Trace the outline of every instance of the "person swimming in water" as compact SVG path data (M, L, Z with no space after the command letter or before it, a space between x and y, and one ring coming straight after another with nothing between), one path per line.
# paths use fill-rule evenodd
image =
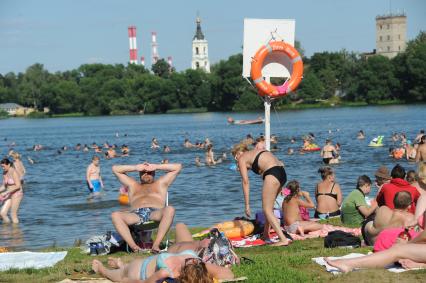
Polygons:
M170 153L171 152L171 148L167 145L164 145L163 148L163 152L166 153Z
M325 146L322 149L320 154L323 159L324 164L333 164L338 163L338 159L336 160L335 156L338 156L338 152L334 146L332 144L330 139L327 139L326 142Z
M101 191L102 190L104 186L100 172L100 159L97 155L93 156L91 164L87 167L86 174L86 179L89 191L90 191L91 196L96 196L100 195Z
M160 148L160 146L156 138L154 138L156 137L152 138L151 145L151 149L156 149Z
M188 138L187 137L184 141L183 147L184 146L186 148L191 148L196 147L195 145L190 142Z

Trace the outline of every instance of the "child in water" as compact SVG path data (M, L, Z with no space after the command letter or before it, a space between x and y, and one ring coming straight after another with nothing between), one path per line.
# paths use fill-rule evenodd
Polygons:
M284 219L284 227L287 232L295 234L299 234L303 236L305 232L309 232L323 229L323 225L313 221L303 221L300 212L300 207L311 208L315 208L315 205L309 195L308 191L301 191L300 188L299 182L295 180L291 180L287 185L287 189L289 190L289 194L285 198L283 202L282 207Z
M86 174L86 179L89 191L90 191L90 196L98 196L101 194L101 190L104 186L102 180L102 178L100 172L100 159L97 155L93 156L91 164L87 167Z

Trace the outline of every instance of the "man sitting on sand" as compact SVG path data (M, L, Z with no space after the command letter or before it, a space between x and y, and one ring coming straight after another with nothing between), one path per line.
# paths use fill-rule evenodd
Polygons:
M374 245L376 238L382 230L388 228L405 227L414 222L414 215L408 211L410 207L412 201L410 193L406 191L402 191L395 194L394 201L394 210L393 210L386 206L382 206L376 210L376 214L373 220L368 222L364 225L362 230L365 242L369 245Z
M394 209L393 201L396 193L402 191L406 191L410 193L412 201L409 211L414 214L416 206L417 199L419 198L420 194L416 188L412 186L404 179L406 174L405 169L400 165L398 164L394 166L391 172L391 179L390 183L384 184L381 189L376 198L378 205L381 206L385 205L392 209Z
M369 207L364 197L369 194L371 190L371 181L369 177L365 175L363 175L358 178L357 185L356 189L351 192L343 201L341 208L342 213L341 218L342 222L347 225L355 225L353 226L361 225L365 218L369 217L377 208L377 204L374 200Z
M160 249L160 244L173 222L175 211L172 206L165 206L168 188L173 182L181 170L183 165L177 163L173 164L153 164L145 163L134 165L114 165L111 169L121 183L129 188L129 203L131 207L131 212L116 211L112 213L112 221L117 231L130 247L135 252L142 250L134 241L130 234L129 225L140 224L150 221L160 221L157 236L152 247L152 252L158 252ZM140 179L140 183L133 178L127 175L128 172L139 172ZM168 172L156 180L154 179L156 170L162 170Z

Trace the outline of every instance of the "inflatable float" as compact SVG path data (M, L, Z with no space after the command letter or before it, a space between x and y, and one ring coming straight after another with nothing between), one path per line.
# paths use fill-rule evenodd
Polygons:
M255 227L254 226L252 222L244 220L234 220L232 221L228 221L220 223L219 223L208 229L192 235L195 238L206 236L210 231L213 228L217 228L219 231L224 233L226 237L231 238L235 238L244 237L249 235L253 233Z
M118 198L118 203L119 201L120 205L128 205L129 203L129 198L127 194L120 194Z
M125 186L121 186L119 190L119 194L118 201L120 204L121 205L129 205L129 203L128 188Z
M264 119L263 118L259 118L250 120L235 120L231 117L228 117L227 120L229 124L238 125L245 125L256 124L260 124L264 123Z
M320 151L321 149L318 145L314 144L310 144L309 146L303 147L303 151Z
M374 138L370 142L368 146L371 147L380 147L384 146L383 141L384 136L380 136L382 135L378 136Z
M237 170L237 166L234 162L234 164L231 164L229 167L230 170L236 171Z

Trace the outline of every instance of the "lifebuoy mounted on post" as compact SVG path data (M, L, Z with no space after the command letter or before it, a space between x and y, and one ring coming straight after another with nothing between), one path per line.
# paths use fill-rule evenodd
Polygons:
M268 96L272 98L282 97L295 90L302 80L303 72L303 64L302 59L298 51L292 46L282 41L272 41L267 44L262 46L256 53L251 62L251 78L255 84L261 96ZM268 54L273 52L277 52L282 53L289 57L293 65L293 69L289 80L287 80L282 86L275 86L265 81L262 75L262 68L264 61Z

